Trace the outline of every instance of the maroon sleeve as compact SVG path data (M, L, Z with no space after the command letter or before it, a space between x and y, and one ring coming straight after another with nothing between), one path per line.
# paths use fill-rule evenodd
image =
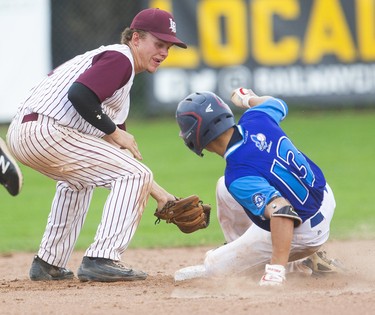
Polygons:
M115 91L125 85L130 79L132 72L132 65L129 59L121 53L116 51L106 51L97 55L93 59L92 66L79 76L76 81L84 85L94 92L102 103L107 98L113 95Z

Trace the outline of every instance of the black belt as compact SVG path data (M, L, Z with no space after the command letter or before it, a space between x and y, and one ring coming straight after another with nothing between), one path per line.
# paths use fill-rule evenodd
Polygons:
M21 123L24 123L33 121L37 121L39 116L39 114L37 113L29 113L31 114L24 115L24 116Z
M311 228L315 227L316 226L324 220L324 216L323 215L319 210L314 216L310 218L310 224ZM328 194L328 190L326 186L324 189Z
M310 224L311 228L313 228L323 221L324 217L322 213L320 211L318 212L311 218L310 219Z

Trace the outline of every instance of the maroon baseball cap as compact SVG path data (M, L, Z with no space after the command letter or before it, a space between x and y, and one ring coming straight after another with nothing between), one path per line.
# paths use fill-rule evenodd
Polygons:
M168 42L172 43L182 48L187 48L187 45L176 37L176 24L173 17L169 12L156 8L150 8L140 11L134 18L129 28L135 29L142 30L150 33L159 39Z

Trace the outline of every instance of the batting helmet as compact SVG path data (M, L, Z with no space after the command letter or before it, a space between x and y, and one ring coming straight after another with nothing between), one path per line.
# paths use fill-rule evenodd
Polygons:
M176 112L176 119L180 128L180 135L184 141L188 148L200 156L203 156L202 151L208 144L224 132L235 125L235 121L234 116L228 105L219 97L215 94L211 92L198 92L189 95L179 103Z

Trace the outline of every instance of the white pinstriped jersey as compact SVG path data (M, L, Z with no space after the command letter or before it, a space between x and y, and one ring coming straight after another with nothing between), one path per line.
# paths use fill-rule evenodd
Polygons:
M135 74L133 57L127 45L116 44L97 48L75 57L56 69L30 92L30 96L21 105L8 130L7 139L12 153L22 163L57 181L56 191L45 231L38 253L38 257L54 266L65 267L73 250L87 213L95 187L105 187L111 191L104 205L102 220L99 226L93 243L87 248L85 256L106 258L118 261L128 246L137 228L149 197L153 181L153 174L149 168L119 148L102 139L103 133L80 116L68 98L68 92L74 81L83 84L93 92L101 103L103 112L109 116L115 124L119 125L124 123L128 115L130 103L129 95Z
M75 82L80 75L92 66L93 58L100 53L107 51L118 51L127 57L131 63L132 67L132 71L131 76L127 83L119 89L111 96L106 99L102 102L102 111L109 116L115 124L123 124L128 115L130 103L130 90L133 83L134 75L134 62L130 49L127 45L115 44L114 45L102 46L98 48L77 56L63 64L57 68L31 91L31 96L23 102L19 110L25 113L30 112L35 112L54 119L61 125L73 128L83 133L99 137L104 136L104 133L93 126L79 115L68 98L68 91L73 82Z

